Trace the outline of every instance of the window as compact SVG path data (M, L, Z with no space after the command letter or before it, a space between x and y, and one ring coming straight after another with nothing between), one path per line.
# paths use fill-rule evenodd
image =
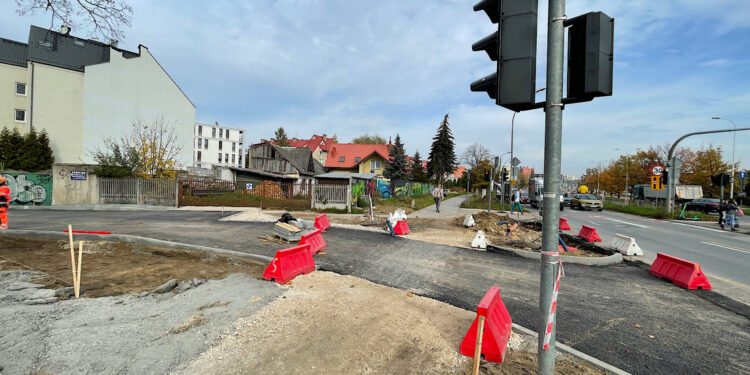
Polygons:
M201 168L201 164L196 164L197 169L198 168Z
M232 164L235 164L235 154L232 154Z
M26 122L26 115L25 117L26 112L25 110L17 109L15 111L15 121L20 122Z
M214 128L216 127L212 128L212 137L214 137L215 139L216 135L216 128Z
M236 149L236 145L235 142L232 142L232 151L233 153Z
M225 135L228 140L230 136L230 130L228 129L226 129Z
M219 138L222 138L223 136L223 129L219 129Z
M202 127L200 124L198 127L198 136L202 136Z
M375 169L380 169L381 167L381 165L380 160L375 160L371 161L371 166Z
M225 154L225 163L228 163L229 161L229 154Z
M26 84L17 82L16 85L16 94L25 96L26 94Z
M341 156L340 158L339 156L339 162L343 162L345 161L345 157Z
M202 139L200 138L198 138L198 142L197 144L198 148L202 148Z
M209 145L209 141L210 140L206 139L204 141L204 148L207 149Z
M196 159L199 163L201 160L201 151L197 151L197 155Z
M362 159L360 157L355 157L355 162L358 162Z
M220 151L221 150L223 149L223 141L218 141L219 147L218 145Z
M222 159L222 153L218 153L218 162L221 163Z

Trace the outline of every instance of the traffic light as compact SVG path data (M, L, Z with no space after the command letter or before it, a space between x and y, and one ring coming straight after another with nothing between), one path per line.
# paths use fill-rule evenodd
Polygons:
M730 185L730 175L722 173L719 174L710 176L712 183L713 186L718 186L722 185L726 186Z
M568 30L568 60L567 99L575 99L590 100L597 96L612 96L613 64L613 48L614 20L601 12L590 12L566 21L565 25L570 26Z
M508 180L508 171L505 169L503 169L502 172L502 182L507 182Z
M495 72L471 83L471 91L480 92L486 92L490 98L495 99L497 105L516 111L530 109L535 100L537 17L538 0L483 0L473 6L474 11L483 11L489 16L491 23L498 23L498 30L472 45L473 51L485 51L492 61L497 61Z

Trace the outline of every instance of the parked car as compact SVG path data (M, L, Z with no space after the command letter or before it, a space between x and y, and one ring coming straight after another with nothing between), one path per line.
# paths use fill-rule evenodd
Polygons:
M567 194L563 196L564 201L564 205L570 207L571 207L571 201L573 197L569 194Z
M707 213L712 212L718 212L720 204L720 200L715 198L699 198L691 201L687 203L687 210L699 211Z
M603 205L602 201L595 196L591 194L575 194L571 200L570 204L572 209L596 209L599 211L603 211Z
M520 202L523 203L528 203L529 201L529 196L527 192L524 192L520 193Z

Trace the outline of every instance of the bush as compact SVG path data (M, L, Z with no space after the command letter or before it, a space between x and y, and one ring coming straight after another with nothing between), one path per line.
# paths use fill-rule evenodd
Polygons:
M358 197L356 206L363 208L368 208L369 210L369 200L367 196L365 195L361 195L363 196Z

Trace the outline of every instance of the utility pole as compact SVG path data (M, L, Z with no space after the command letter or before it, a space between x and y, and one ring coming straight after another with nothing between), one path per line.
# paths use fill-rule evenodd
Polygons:
M490 179L488 189L488 200L489 202L488 207L488 211L486 212L490 213L491 211L492 197L492 192L494 185L493 177L494 173L494 170L495 166L492 166L494 167L490 169Z
M542 255L541 260L539 309L538 374L545 375L554 375L555 360L556 314L554 314L548 349L544 350L543 339L547 334L547 329L555 278L559 257L557 249L558 239L559 204L561 161L562 112L564 45L564 36L565 4L564 0L549 0L548 23L545 122L545 141L544 164L545 186L543 197Z

